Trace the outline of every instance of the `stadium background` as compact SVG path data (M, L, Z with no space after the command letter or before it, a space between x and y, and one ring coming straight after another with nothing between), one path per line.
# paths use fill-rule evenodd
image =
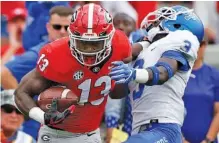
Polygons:
M215 32L215 38L216 36L219 40L218 36L219 26L219 20L218 16L219 10L219 2L213 2L215 1L207 2L190 2L192 1L182 2L178 1L172 2L168 2L162 1L158 2L154 1L150 2L150 1L145 2L143 1L139 2L133 1L129 1L128 3L128 7L127 7L117 10L117 12L124 12L131 15L137 22L139 27L141 21L148 12L153 10L159 7L164 6L180 4L192 8L200 9L203 8L203 4L205 6L203 10L197 14L200 15L198 16L202 15L203 13L204 17L200 16L203 20L207 21L205 26L211 28L211 30ZM7 19L12 16L13 16L12 11L16 8L25 8L25 2L9 1L11 2L3 1L5 2L1 2L1 38L7 37L7 27L6 29L7 23ZM208 45L206 52L205 60L206 62L219 68L219 60L216 59L219 58L215 55L219 55L218 41L213 44ZM86 2L82 2L78 1L79 2L69 2L69 5L76 9L81 3L85 3ZM129 8L134 8L135 12L136 11L137 15L133 14L132 15L133 9L129 10ZM1 48L3 45L5 40L1 40ZM115 1L114 1L112 5L113 6L109 6L110 7L117 5ZM209 17L216 15L216 18L212 19ZM109 4L108 5L109 1L105 6L107 8Z

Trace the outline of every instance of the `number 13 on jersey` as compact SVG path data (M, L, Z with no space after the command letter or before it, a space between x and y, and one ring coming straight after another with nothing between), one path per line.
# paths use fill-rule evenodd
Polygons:
M79 102L81 104L88 102L89 96L93 96L89 94L91 94L91 89L101 87L99 86L104 86L104 88L100 93L96 93L97 95L101 95L104 97L100 97L102 98L89 102L93 105L99 105L104 101L105 95L106 97L109 93L111 88L111 78L108 76L103 76L99 78L98 78L95 82L91 80L93 79L87 79L82 82L82 83L78 85L78 89L82 90L81 91L81 94ZM92 82L94 82L94 86L92 88Z

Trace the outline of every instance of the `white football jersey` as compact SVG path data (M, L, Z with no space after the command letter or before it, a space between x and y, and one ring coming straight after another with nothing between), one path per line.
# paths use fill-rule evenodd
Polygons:
M148 123L152 119L158 119L160 123L176 123L182 126L184 118L184 104L182 98L188 80L191 73L192 68L197 57L197 52L200 45L198 39L191 32L184 30L179 30L174 32L170 32L167 36L153 43L149 47L145 47L136 60L129 64L135 68L146 68L155 65L161 57L164 52L172 50L179 51L184 54L190 66L190 70L186 71L177 71L174 76L167 81L161 85L147 86L144 84L139 84L133 81L129 83L130 92L130 96L132 104L133 126L133 133L138 132L140 126Z

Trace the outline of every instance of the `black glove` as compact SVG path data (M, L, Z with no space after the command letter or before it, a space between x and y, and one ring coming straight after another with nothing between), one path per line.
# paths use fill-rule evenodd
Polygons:
M66 118L72 113L73 113L74 109L75 109L75 105L71 105L71 106L61 113L57 110L57 107L58 99L56 98L52 100L51 109L50 107L49 111L44 114L44 118L45 122L46 125L50 126L62 123L65 119Z

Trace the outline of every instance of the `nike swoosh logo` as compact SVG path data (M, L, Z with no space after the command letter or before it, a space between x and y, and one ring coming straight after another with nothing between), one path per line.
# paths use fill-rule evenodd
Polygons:
M94 133L90 133L90 135L88 132L87 136L91 136L97 133L95 133L94 131Z
M156 47L152 49L150 50L153 51Z

